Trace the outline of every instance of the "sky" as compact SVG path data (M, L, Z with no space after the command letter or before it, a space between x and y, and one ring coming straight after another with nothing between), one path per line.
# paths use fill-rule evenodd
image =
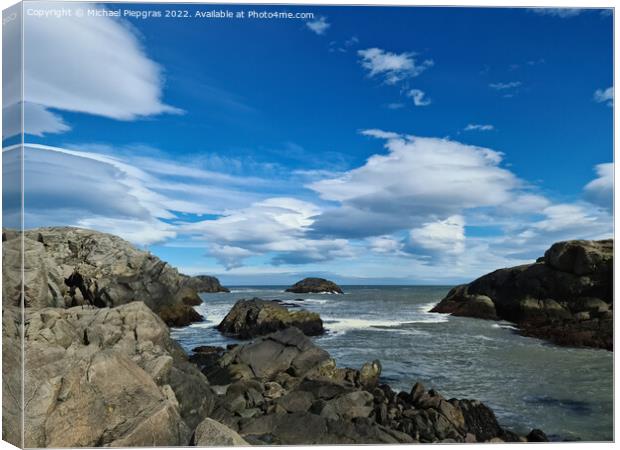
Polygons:
M557 240L611 238L613 231L613 80L612 17L609 10L386 7L243 6L183 5L187 17L165 17L166 5L107 5L107 10L151 10L164 17L55 17L55 4L28 3L32 10L24 22L25 227L70 225L114 233L151 252L189 274L215 274L226 284L289 284L306 275L324 276L344 284L450 284L468 281L494 269L531 262ZM9 120L20 99L5 99L3 133L5 171L15 168L19 123ZM292 19L247 18L249 10L298 14ZM245 18L220 19L201 17L213 10L245 11ZM105 11L105 4L71 4L72 9ZM5 201L5 224L12 205Z

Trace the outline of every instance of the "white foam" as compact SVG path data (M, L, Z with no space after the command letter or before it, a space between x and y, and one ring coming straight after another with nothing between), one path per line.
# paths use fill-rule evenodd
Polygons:
M438 302L436 301L434 301L429 303L421 305L420 304L419 310L426 313L430 313L431 309L432 309L436 306ZM437 313L432 313L435 314L439 314Z
M492 328L497 328L513 330L517 330L519 329L514 326L505 324L494 324L493 323Z
M339 332L343 332L358 329L373 329L382 330L386 328L375 328L378 327L389 327L387 328L398 326L402 324L402 322L383 320L351 319L353 318L337 318L333 319L328 319L330 322L325 324L326 328L331 331ZM334 324L330 321L334 319Z
M328 300L324 299L319 299L307 298L309 299L304 299L303 302L299 302L302 303L311 303L320 304L324 304L328 303Z

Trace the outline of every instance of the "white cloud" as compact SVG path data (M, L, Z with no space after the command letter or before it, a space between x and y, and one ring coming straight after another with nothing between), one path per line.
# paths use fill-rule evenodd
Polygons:
M18 102L9 105L3 109L2 119L3 123L3 138L15 136L22 132L22 117L21 104L24 108L23 115L24 113L23 129L24 133L42 137L46 133L53 134L67 132L70 128L59 115L48 110L44 106L31 103L22 103Z
M340 176L321 180L306 185L326 200L339 203L338 207L327 209L318 217L312 226L312 234L319 236L363 237L388 234L395 231L417 227L425 223L461 214L466 210L474 208L497 207L507 204L520 194L524 183L508 170L501 167L502 155L498 152L445 139L415 137L379 130L364 130L362 134L386 140L387 155L375 154L361 167L345 172Z
M415 54L410 52L398 54L390 52L377 48L369 48L364 50L359 50L358 54L361 58L361 64L368 72L370 77L382 76L387 84L393 85L408 78L416 77L435 64L430 58L419 63L414 58Z
M394 102L386 105L386 108L393 110L401 109L404 108L405 105L402 103L398 102Z
M441 256L456 255L463 253L465 249L465 219L460 215L454 215L445 219L427 223L420 227L410 231L409 236L409 244L413 253L428 254L432 256L437 255Z
M321 210L314 204L293 198L282 197L267 199L253 204L245 208L226 211L222 217L212 220L180 224L179 230L211 243L218 243L210 246L210 254L229 269L241 266L245 258L254 255L276 254L271 261L276 264L298 264L319 261L324 261L337 257L347 257L354 254L346 239L309 239L305 236L315 217Z
M594 168L597 174L597 178L588 183L584 188L584 197L590 202L611 211L613 207L614 169L614 163L605 163L603 164L599 164Z
M384 209L390 209L391 205L400 210L407 204L407 210L435 205L433 209L465 208L500 204L510 196L509 191L520 184L517 178L509 171L499 167L502 157L498 152L445 139L405 136L379 130L365 130L363 134L387 140L388 155L372 155L364 166L347 172L341 177L319 181L308 186L327 200L353 203L362 206L379 206ZM375 202L387 202L382 205L376 205Z
M397 255L401 253L403 246L403 242L390 236L378 236L376 237L372 237L367 239L369 247L373 252L381 254Z
M606 103L608 106L613 107L614 99L614 87L610 87L605 89L597 89L594 93L593 97L596 102L601 103Z
M464 131L490 131L494 130L494 126L490 124L468 124L464 129Z
M509 82L504 82L490 83L489 85L492 89L499 90L505 90L517 88L521 86L523 84L519 81L511 81Z
M582 13L584 9L578 8L531 8L530 10L535 13L540 15L544 15L553 16L561 18L567 18L574 17Z
M306 26L311 30L318 35L323 35L332 24L328 23L325 17L321 17L312 21L306 22Z
M29 50L25 54L24 66L25 102L47 108L97 115L119 120L133 120L137 118L165 113L180 113L179 109L167 105L162 101L164 81L163 69L148 57L136 32L129 23L106 17L65 17L53 20L27 16L25 25L24 44ZM66 131L66 126L57 115L50 113L34 127L37 133ZM94 4L72 4L74 8L81 7L88 10ZM41 110L38 115L32 116L33 120L41 119Z
M415 106L427 106L431 104L431 99L429 99L423 91L418 89L411 89L405 94L409 97L412 98Z

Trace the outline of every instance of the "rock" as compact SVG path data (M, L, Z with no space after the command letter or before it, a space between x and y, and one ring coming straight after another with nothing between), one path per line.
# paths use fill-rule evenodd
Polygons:
M200 447L227 446L246 446L250 444L241 437L238 433L224 425L210 418L206 418L196 428L192 441L193 445Z
M546 253L533 264L498 270L477 279L469 284L455 287L430 311L463 316L510 321L517 324L522 334L547 339L559 345L588 346L613 350L613 314L608 313L613 309L613 240L598 241L567 241L554 244ZM589 320L583 312L589 312Z
M298 377L303 375L311 369L330 359L329 353L317 347L297 328L288 328L258 339L248 344L236 347L221 359L220 364L224 369L237 365L247 366L254 377L271 381L279 373L285 372Z
M47 308L26 311L25 350L27 356L25 370L25 396L30 399L25 409L26 447L139 446L157 445L168 446L188 445L192 431L213 409L214 397L206 379L194 365L190 364L182 350L170 337L167 326L143 302L134 302L115 308L76 307L67 309Z
M555 269L580 276L610 270L613 264L613 239L598 241L572 241L560 242L553 245L546 251L544 257L545 263Z
M37 309L48 307L69 307L81 305L91 305L99 307L113 307L136 301L143 301L147 306L160 315L171 325L183 325L203 319L189 306L199 301L195 291L185 285L186 279L175 269L149 252L139 250L121 238L108 234L85 229L68 227L50 227L24 231L24 259L25 303L27 307ZM20 261L20 240L6 233L3 251L5 268L18 265ZM3 280L8 285L2 288L8 299L18 300L20 278L8 276Z
M549 440L544 432L538 429L533 429L526 437L527 441L530 442L549 442Z
M228 336L232 336L242 339L246 339L267 334L290 327L296 327L305 334L311 336L318 335L324 332L322 320L318 314L301 309L290 312L286 307L276 302L256 298L249 300L238 300L233 307L218 326L218 330Z
M286 292L301 293L334 293L343 294L342 289L336 284L331 281L321 278L305 278L286 290Z
M281 406L284 410L290 413L299 412L304 412L309 410L313 403L314 397L311 393L302 391L300 392L296 391L287 394L279 398L276 402L276 404Z
M360 371L358 380L360 385L365 388L373 388L378 384L379 378L381 374L382 368L381 364L379 360L375 360L371 363L365 363L362 367Z
M320 414L322 416L330 419L337 420L341 418L347 420L359 417L368 417L373 409L373 397L369 392L363 391L355 391L343 395L328 401L327 401Z
M212 276L204 275L198 275L196 276L186 276L185 285L198 292L214 293L223 292L227 293L231 291L227 288L222 286L217 278Z

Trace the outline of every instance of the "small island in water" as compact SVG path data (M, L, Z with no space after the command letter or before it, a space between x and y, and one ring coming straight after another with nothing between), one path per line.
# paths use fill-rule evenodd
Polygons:
M306 278L290 288L264 290L265 298L243 298L211 276L184 276L169 264L113 235L81 228L39 228L23 232L25 267L25 396L31 399L25 408L26 443L28 447L348 444L438 442L536 442L572 438L550 432L528 419L515 424L475 397L481 392L476 382L462 388L475 398L452 398L435 389L443 378L412 381L408 388L400 388L408 379L398 371L409 363L424 370L451 370L441 353L407 362L408 348L399 349L400 360L388 355L395 340L368 339L366 332L423 343L426 336L455 323L455 327L480 329L544 352L561 352L562 347L539 345L538 337L558 345L612 349L613 311L612 283L613 241L571 241L554 244L538 261L526 266L498 270L466 285L450 287L345 287L352 295L323 297L321 292L342 293L343 289L326 279ZM19 366L19 262L21 233L3 230L3 306L4 418L15 426L4 427L4 439L16 441L19 424L17 393L21 384ZM381 313L392 320L374 320L377 312L363 306L379 295L393 302ZM353 317L344 321L331 318L330 302L337 302L337 312L350 307ZM503 405L502 399L488 394L491 405ZM361 361L356 367L341 366L340 361ZM553 397L542 393L539 402L553 403ZM458 316L450 323L443 312ZM301 299L291 294L311 295Z

